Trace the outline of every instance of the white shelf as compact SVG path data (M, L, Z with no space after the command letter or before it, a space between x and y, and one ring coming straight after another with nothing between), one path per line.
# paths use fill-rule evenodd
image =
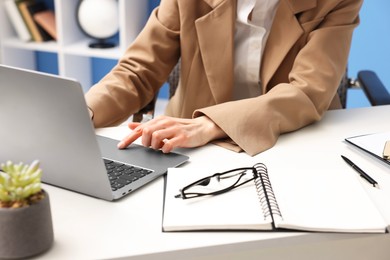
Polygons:
M7 48L20 49L35 51L57 52L58 52L59 48L58 43L55 41L50 41L41 43L33 42L24 42L19 39L20 38L13 37L9 37L11 38L6 38L1 40L2 42L2 48L7 49Z
M89 48L88 45L92 40L90 39L84 39L80 41L72 44L67 45L64 49L64 53L66 54L82 56L87 57L95 57L100 58L115 59L119 59L121 56L122 52L120 46L116 46L112 48L108 48L103 51L99 49L93 48Z
M148 1L144 0L118 0L119 10L119 45L113 48L103 49L97 49L89 48L88 44L94 40L83 34L75 19L77 6L79 0L53 0L55 10L58 40L43 43L29 42L24 42L19 39L11 23L5 10L4 4L5 0L0 0L0 62L7 65L20 67L28 69L36 69L35 52L37 51L53 53L57 54L58 59L58 70L60 75L66 77L74 78L80 81L85 92L92 84L92 71L90 62L91 58L119 59L127 47L136 37L143 27L146 21L148 13Z

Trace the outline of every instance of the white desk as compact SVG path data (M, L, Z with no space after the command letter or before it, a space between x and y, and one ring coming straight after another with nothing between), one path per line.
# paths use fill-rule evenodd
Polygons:
M44 185L50 196L54 226L55 240L53 247L46 253L37 258L42 259L261 259L272 259L390 259L390 234L350 234L308 233L235 232L161 233L161 223L163 204L164 178L160 178L145 187L117 202L108 202L50 186ZM328 112L321 122L292 133L281 136L274 147L254 157L242 153L238 154L213 145L196 149L180 150L190 156L190 161L182 167L195 167L207 165L211 171L227 169L238 166L247 166L259 161L264 162L271 171L290 169L292 175L302 167L312 167L313 171L322 166L336 170L342 170L348 167L339 155L344 154L357 162L379 182L381 189L374 189L362 181L390 225L390 168L371 159L366 155L348 146L342 142L345 137L373 132L390 131L390 106L334 111ZM120 139L127 129L120 127L113 129L99 129L98 133Z

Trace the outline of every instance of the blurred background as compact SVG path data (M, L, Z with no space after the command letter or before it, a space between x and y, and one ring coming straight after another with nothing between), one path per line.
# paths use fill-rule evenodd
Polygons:
M390 91L390 70L389 66L390 56L390 0L366 0L363 4L360 15L361 23L354 33L348 68L350 77L355 78L358 70L372 70L376 72L388 90ZM116 60L101 59L95 58L92 63L94 73L93 75L93 82L96 82L112 68L116 64ZM362 90L358 89L350 89L348 93L347 108L352 108L370 106ZM37 53L38 69L45 72L56 73L56 71L52 71L56 66L51 65L56 63L56 57L47 53ZM160 0L148 0L149 8L149 12L159 4ZM164 86L160 94L160 98L167 98L167 86Z

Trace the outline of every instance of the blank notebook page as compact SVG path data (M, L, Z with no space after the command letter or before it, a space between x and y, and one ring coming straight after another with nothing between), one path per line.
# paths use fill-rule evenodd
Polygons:
M206 196L199 198L186 199L174 198L175 195L179 193L179 189L205 176L211 175L208 170L188 168L170 168L168 171L165 203L164 208L164 214L163 227L165 231L176 230L185 230L220 229L224 230L229 229L271 229L271 218L264 219L258 196L254 182L250 182L243 186L217 196Z
M330 232L335 231L368 232L383 231L386 225L382 217L364 189L359 181L359 177L351 167L346 167L342 170L328 169L303 169L298 173L292 173L286 169L285 171L274 172L269 168L269 175L274 191L277 200L283 216L283 220L279 223L277 223L277 227L305 230L328 231Z

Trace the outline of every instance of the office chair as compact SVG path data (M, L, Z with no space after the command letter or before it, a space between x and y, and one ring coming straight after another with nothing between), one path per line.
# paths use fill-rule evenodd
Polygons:
M348 68L346 71L341 81L337 91L341 102L342 108L346 108L347 99L347 95L348 89L359 88L363 90L370 103L372 106L385 105L390 104L390 95L389 93L377 75L374 71L366 70L359 71L357 75L357 79L353 79L348 76ZM154 109L157 97L157 95L150 103L133 116L133 122L143 122L151 119L154 115ZM172 71L168 78L167 82L169 86L169 99L173 96L175 92L179 82L180 72L180 63L179 61Z
M365 70L359 71L357 75L357 79L353 79L348 76L348 70L347 70L343 77L339 86L338 91L341 103L343 108L346 108L347 98L347 93L348 89L358 88L362 89L366 96L372 106L385 105L390 104L390 95L388 91L379 78L375 72L370 70Z

